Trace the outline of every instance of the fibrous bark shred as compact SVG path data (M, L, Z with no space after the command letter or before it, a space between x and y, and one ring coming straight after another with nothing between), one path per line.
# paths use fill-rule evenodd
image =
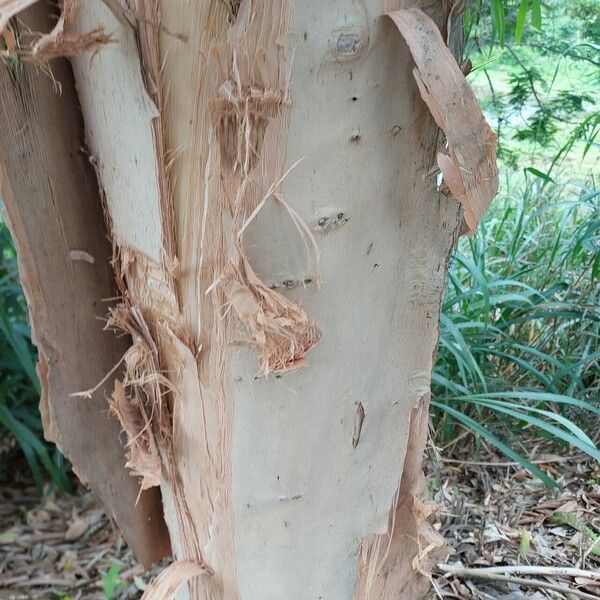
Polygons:
M246 258L241 256L238 265L231 263L225 270L221 278L224 291L239 320L249 335L249 339L241 339L238 343L255 349L259 355L259 372L264 375L274 372L281 372L299 367L304 361L306 353L321 340L321 331L307 316L301 308L282 295L270 289L256 276Z
M173 600L179 589L186 582L195 577L212 575L212 570L205 563L190 561L179 561L174 563L161 572L159 576L149 585L142 596L142 600Z

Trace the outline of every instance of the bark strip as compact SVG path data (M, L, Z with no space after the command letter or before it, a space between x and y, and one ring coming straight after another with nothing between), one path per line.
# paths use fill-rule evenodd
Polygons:
M447 152L438 152L437 162L446 183L454 197L461 202L468 230L473 233L498 190L498 170L496 164L496 137L486 121L476 98L454 57L447 46L433 20L418 8L388 13L408 45L417 68L413 72L421 94L436 122L446 136L448 145Z
M0 66L0 127L3 132L0 148L2 167L0 185L7 219L17 247L21 279L28 303L33 338L39 350L38 370L43 389L40 406L46 436L57 444L72 463L75 471L101 498L109 516L115 519L137 556L147 565L169 552L169 542L163 521L160 495L156 490L139 494L139 485L125 469L118 422L108 417L107 398L112 388L114 375L104 378L120 361L128 346L127 338L118 339L103 330L103 321L116 289L110 261L111 256L96 179L83 148L83 128L70 65L65 59L52 63L54 81L28 64L13 68L7 65ZM49 3L39 2L18 17L31 31L48 31L53 24ZM75 392L96 387L101 380L105 382L89 397L75 397ZM73 254L91 258L73 261ZM56 94L55 81L61 86L62 94Z

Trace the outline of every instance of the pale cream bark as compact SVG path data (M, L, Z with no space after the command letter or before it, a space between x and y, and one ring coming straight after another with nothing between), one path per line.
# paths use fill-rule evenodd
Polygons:
M144 489L160 486L175 562L146 592L146 598L170 598L177 592L190 599L391 599L423 596L427 588L427 567L443 543L428 525L421 462L427 435L429 389L448 257L466 214L465 230L474 228L497 189L493 137L443 37L458 34L452 3L428 2L425 8L442 30L412 2L292 0L249 1L85 0L78 6L70 0L64 27L70 42L102 44L94 53L77 54L72 61L88 147L106 210L114 253L113 266L122 301L111 313L110 323L132 335L123 376L116 382L111 402L128 437L128 465ZM43 58L44 42L32 56Z

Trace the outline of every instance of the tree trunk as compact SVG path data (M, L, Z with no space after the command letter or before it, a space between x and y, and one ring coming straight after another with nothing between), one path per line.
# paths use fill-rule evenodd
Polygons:
M64 0L60 19L49 34L32 40L28 30L48 32L47 3L6 1L0 4L0 25L29 4L5 29L6 63L0 80L2 99L2 195L18 248L47 397L45 428L103 499L140 559L148 563L172 549L176 559L146 591L146 598L172 598L178 589L188 599L350 599L423 597L428 587L427 568L444 544L428 524L421 461L427 436L429 391L448 256L460 228L472 231L498 187L492 136L450 50L460 47L458 4L430 2L418 10L398 1L200 0ZM127 333L129 342L99 331L94 316L109 311L108 328ZM102 206L112 247L112 284L105 245ZM119 421L127 448L119 448L117 419L105 417L109 404ZM117 305L102 304L113 285L119 292ZM160 518L159 487L168 535ZM73 76L62 56L72 56ZM63 89L57 96L50 75Z

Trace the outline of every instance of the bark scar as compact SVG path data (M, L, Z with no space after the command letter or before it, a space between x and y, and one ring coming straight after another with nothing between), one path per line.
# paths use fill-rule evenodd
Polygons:
M353 434L352 441L352 446L356 449L360 440L363 424L365 417L365 413L364 408L361 402L357 402L356 405L357 407L355 417Z

